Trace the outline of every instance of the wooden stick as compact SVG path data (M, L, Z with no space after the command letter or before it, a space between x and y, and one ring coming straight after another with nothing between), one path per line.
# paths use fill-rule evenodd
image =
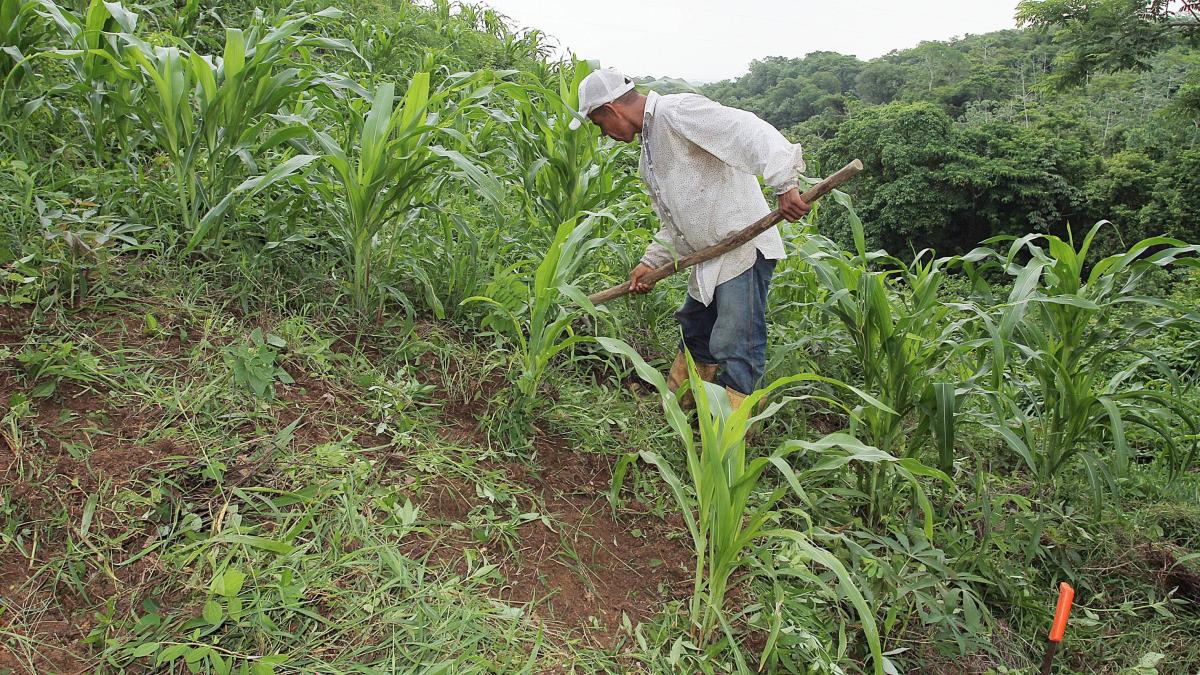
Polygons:
M655 283L679 271L724 254L741 246L773 227L784 218L778 209L768 214L744 229L730 235L718 243L655 269L641 278L647 283ZM844 167L807 190L801 196L805 202L811 204L816 200L850 179L861 171L863 166L860 160L855 159ZM629 293L629 283L625 282L588 296L589 301L596 306Z

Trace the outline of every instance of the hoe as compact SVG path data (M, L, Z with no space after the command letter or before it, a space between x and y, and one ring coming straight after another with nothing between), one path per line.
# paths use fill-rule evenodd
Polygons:
M721 255L742 245L779 223L784 218L779 210L774 210L744 229L730 235L718 243L655 269L642 278L648 283L654 283L682 270ZM808 189L801 196L806 203L810 204L856 175L863 169L862 161L855 159L833 174ZM625 295L629 293L629 283L622 283L591 295L587 298L594 306Z

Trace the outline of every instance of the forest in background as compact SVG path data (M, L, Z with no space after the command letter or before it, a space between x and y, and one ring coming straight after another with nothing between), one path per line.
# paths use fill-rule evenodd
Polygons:
M894 252L933 248L944 255L963 253L990 236L1038 231L1065 236L1069 225L1077 232L1104 218L1118 226L1104 234L1101 249L1114 251L1142 238L1159 233L1193 242L1200 237L1200 51L1187 34L1171 35L1133 69L1088 73L1079 84L1062 81L1063 64L1073 46L1054 29L1027 28L928 42L867 61L834 52L812 52L801 58L770 57L752 62L744 76L694 88L717 101L754 112L804 146L815 167L834 168L857 156L866 166L863 179L850 188L873 244ZM679 80L642 78L662 94L687 90L689 85ZM848 242L844 218L830 228Z

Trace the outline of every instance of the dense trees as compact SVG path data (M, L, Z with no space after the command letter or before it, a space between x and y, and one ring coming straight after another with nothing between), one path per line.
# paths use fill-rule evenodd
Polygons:
M1180 3L1174 3L1175 16L1128 13L1125 24L1158 31L1154 39L1135 49L1139 62L1097 60L1079 87L1064 78L1081 38L1070 36L1088 23L1079 17L1063 19L1061 28L1051 20L1050 4L1075 7L1074 0L1022 4L1022 18L1035 28L968 36L947 42L929 42L867 62L831 52L814 52L802 58L773 57L753 62L744 77L707 86L704 92L723 102L752 110L802 143L818 166L837 166L858 156L868 168L852 189L871 230L872 243L896 251L931 246L946 254L964 251L988 236L1036 230L1064 235L1106 217L1117 225L1099 245L1104 250L1155 233L1200 241L1200 80L1200 49L1194 48L1189 27L1178 27ZM834 213L824 226L834 233L845 228ZM1100 4L1114 11L1124 0Z
M1018 4L1017 19L1024 24L1042 28L1057 27L1056 42L1062 46L1051 81L1060 87L1083 84L1092 73L1111 72L1129 69L1150 70L1154 55L1179 41L1200 45L1200 3L1189 0L1023 0Z

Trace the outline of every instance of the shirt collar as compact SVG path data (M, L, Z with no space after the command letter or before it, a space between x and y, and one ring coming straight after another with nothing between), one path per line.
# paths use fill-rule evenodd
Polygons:
M645 107L645 116L648 117L654 114L658 100L661 96L655 91L651 90L647 95L647 99Z
M641 132L642 141L644 142L651 130L653 120L653 116L656 109L657 103L660 97L657 92L651 90L647 95L646 105L644 110L643 125Z

